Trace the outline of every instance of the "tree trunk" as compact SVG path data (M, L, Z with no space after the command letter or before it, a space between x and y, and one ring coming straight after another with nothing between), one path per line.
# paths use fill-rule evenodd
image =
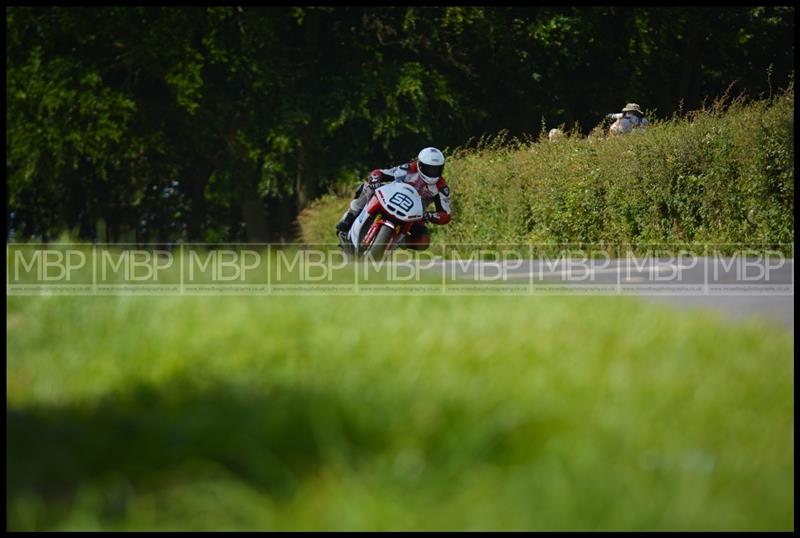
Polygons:
M191 183L190 198L190 213L188 217L187 228L187 237L188 241L201 242L204 240L204 231L203 226L206 208L204 192L214 168L212 164L205 160L200 160L193 168L191 172L192 176L188 179Z
M263 243L268 241L268 229L264 207L256 187L255 178L252 174L248 174L241 178L240 199L243 218L246 226L247 240L249 242Z
M308 126L304 131L298 150L298 160L297 181L296 186L298 210L301 210L317 197L318 191L320 171L321 145L319 138L319 131L315 132L314 126Z
M295 231L295 220L297 216L297 212L295 208L294 200L289 196L282 196L278 201L278 211L280 222L280 238L281 242L288 242L293 240L296 234Z
M688 23L688 27L684 36L684 47L677 89L678 94L676 99L684 101L684 110L689 110L699 105L693 91L696 86L694 81L699 63L699 56L700 52L699 47L700 29L694 17L689 17ZM676 107L678 102L671 103L671 107Z
M106 233L106 242L111 243L115 243L119 240L120 224L120 214L117 208L112 205L106 219L107 224Z
M310 122L302 128L298 153L298 164L296 188L297 194L298 210L302 210L318 195L321 149L321 128L319 120L319 116L316 112L317 104L311 96L306 106L310 114ZM321 24L319 12L313 8L308 8L305 14L304 21L304 41L306 53L308 71L313 77L319 70L316 59L318 55ZM319 81L308 81L312 83Z

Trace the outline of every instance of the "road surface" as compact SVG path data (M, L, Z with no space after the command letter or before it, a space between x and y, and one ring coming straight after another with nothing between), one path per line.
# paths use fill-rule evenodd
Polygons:
M528 282L532 287L564 284L564 293L569 293L568 289L597 288L604 295L634 295L648 301L684 308L705 309L721 313L729 319L736 320L759 318L793 331L794 311L793 276L793 259L766 260L755 258L707 258L699 257L687 260L639 260L617 259L583 260L508 260L501 262L447 260L448 274L467 282L480 281L485 274L496 274L500 267L503 273L503 282L510 283Z

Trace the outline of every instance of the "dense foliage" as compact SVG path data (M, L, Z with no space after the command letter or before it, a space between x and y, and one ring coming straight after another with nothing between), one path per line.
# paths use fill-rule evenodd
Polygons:
M585 131L630 100L640 102L653 118L699 107L707 95L719 95L735 80L735 89L756 97L788 84L794 59L792 7L681 8L598 7L594 8L374 7L35 8L7 7L7 124L8 225L14 240L55 238L63 233L87 241L155 241L290 240L297 213L335 184L353 181L374 165L386 166L411 157L424 145L456 148L472 137L506 130L513 135L538 133L543 125L580 124Z
M794 231L794 90L786 91L771 99L745 104L740 100L729 103L721 98L706 110L654 123L647 131L611 138L572 134L555 142L508 140L501 136L481 141L477 147L463 147L451 157L449 182L454 192L454 220L447 226L434 228L433 243L558 243L579 242L614 245L640 243L792 243ZM308 243L335 243L334 225L348 201L347 194L319 198L300 214L301 236Z

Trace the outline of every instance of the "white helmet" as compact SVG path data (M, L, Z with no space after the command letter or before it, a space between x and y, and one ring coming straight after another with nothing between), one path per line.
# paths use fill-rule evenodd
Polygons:
M424 182L430 185L436 184L440 178L444 169L445 161L444 156L441 151L433 147L428 147L421 150L418 155L418 167L420 176Z

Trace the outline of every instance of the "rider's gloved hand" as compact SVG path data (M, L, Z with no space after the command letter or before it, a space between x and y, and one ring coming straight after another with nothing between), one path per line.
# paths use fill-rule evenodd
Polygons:
M378 172L372 172L367 179L367 183L369 187L373 189L377 189L381 184L381 174Z

